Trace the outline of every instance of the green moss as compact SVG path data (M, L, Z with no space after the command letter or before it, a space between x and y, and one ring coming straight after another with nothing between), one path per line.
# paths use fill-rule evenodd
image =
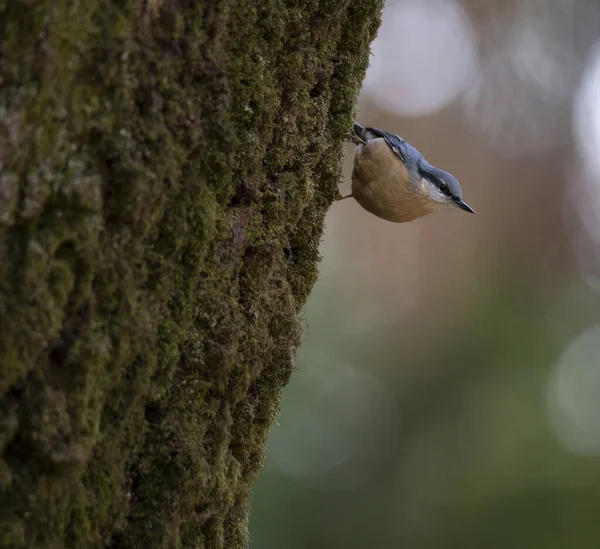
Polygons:
M382 0L305 1L302 6L280 0L200 2L168 2L156 13L144 2L0 1L0 547L89 548L245 547L251 488L261 464L268 430L279 408L280 391L291 375L295 350L299 344L302 307L316 279L324 215L334 195L340 170L341 138L351 124L354 103L368 63L369 45L378 27Z

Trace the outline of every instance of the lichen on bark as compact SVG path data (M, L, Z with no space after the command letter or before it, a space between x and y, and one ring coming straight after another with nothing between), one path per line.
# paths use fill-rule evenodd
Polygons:
M0 0L0 547L95 548L246 547L250 489L261 465L268 429L277 414L281 389L291 375L294 352L299 343L302 308L317 276L318 248L325 213L334 195L340 170L341 138L350 126L355 101L367 66L370 45L379 23L382 0L280 0L158 1Z

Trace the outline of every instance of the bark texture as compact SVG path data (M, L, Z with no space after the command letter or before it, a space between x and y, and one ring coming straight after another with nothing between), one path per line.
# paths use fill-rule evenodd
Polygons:
M369 45L379 24L382 0L118 0L0 0L0 547L137 549L195 547L235 549L246 546L250 491L262 462L267 432L278 411L281 387L288 381L299 340L302 307L317 277L318 249L325 213L334 195L339 176L343 134L351 127L353 108L368 63Z

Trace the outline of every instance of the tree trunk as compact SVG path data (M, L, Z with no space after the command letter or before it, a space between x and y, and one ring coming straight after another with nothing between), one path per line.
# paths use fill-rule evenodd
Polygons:
M325 213L334 195L339 176L343 134L351 127L353 107L368 63L369 47L379 23L382 0L235 0L193 1L0 0L0 546L36 548L237 548L246 546L250 491L262 462L267 432L278 411L281 390L290 377L294 352L299 343L301 310L317 276L318 248Z

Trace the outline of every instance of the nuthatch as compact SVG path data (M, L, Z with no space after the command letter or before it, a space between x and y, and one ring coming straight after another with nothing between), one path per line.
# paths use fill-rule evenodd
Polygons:
M459 183L450 173L430 165L418 151L400 137L384 130L362 126L354 122L354 133L348 136L349 140L356 144L352 181L352 191L350 195L343 196L338 193L337 200L353 197L366 210L381 218L393 222L407 222L449 206L457 207L471 213L476 213L462 198L462 191Z

